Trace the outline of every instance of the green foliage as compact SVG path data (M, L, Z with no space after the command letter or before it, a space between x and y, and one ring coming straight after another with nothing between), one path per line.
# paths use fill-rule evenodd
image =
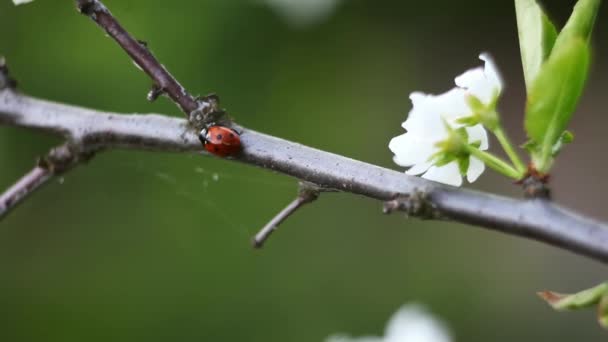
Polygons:
M570 143L574 140L574 136L572 132L568 131L564 131L560 137L555 145L553 146L552 151L552 157L556 157L561 151L564 146Z
M563 29L561 31L555 42L554 49L558 49L563 45L567 45L569 40L576 38L581 38L588 42L591 35L601 0L579 0L575 6L571 15Z
M533 83L528 94L525 125L529 138L537 144L537 149L533 152L533 160L540 171L547 171L549 166L552 155L553 147L566 129L581 95L588 73L590 53L588 44L581 39L574 38L569 43L554 51L549 59L543 66Z
M515 0L515 4L522 62L526 84L528 88L538 73L543 63L549 55L557 36L557 30L535 0Z
M525 147L531 154L535 166L542 172L547 172L550 168L554 158L571 136L564 135L583 90L588 75L590 60L590 51L589 40L601 0L580 0L575 7L567 23L556 38L553 26L538 4L532 0L515 0L523 66L528 91L525 122L525 126L529 139Z
M605 328L608 328L608 283L603 283L592 288L588 289L572 294L564 294L548 291L538 292L539 296L549 304L553 309L560 311L569 311L590 308L597 306L597 318L600 325Z

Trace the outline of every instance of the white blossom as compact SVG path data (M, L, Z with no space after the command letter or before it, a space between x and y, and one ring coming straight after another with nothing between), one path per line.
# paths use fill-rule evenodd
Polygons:
M345 335L333 335L326 339L326 342L450 342L451 338L448 330L443 323L436 318L421 306L414 304L402 306L391 318L388 323L383 337L376 337L372 336L352 338Z
M15 5L19 5L29 3L33 1L34 0L13 0L13 2Z
M410 96L413 106L406 121L402 125L407 132L392 139L389 144L389 148L394 154L394 163L411 168L405 172L411 175L420 175L424 178L442 183L458 186L462 184L462 171L466 174L466 178L470 182L475 181L485 169L484 163L476 157L466 155L468 166L466 170L461 170L460 163L464 161L456 158L445 165L436 165L436 160L432 158L443 151L437 144L450 138L450 131L463 128L462 124L460 119L471 117L476 114L469 104L469 97L473 96L481 103L489 108L494 105L502 90L502 82L498 71L489 55L481 54L479 58L485 62L485 67L480 67L466 71L455 79L456 87L440 95L425 94L418 92L413 92ZM479 144L478 148L485 151L488 147L488 140L487 133L483 125L478 123L472 126L463 127L466 133L468 144Z
M320 23L329 18L339 5L342 0L261 0L266 4L291 25L297 28L305 28L313 26Z

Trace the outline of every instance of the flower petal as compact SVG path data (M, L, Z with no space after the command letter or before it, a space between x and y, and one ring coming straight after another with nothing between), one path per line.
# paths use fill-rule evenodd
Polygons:
M471 143L479 141L481 144L479 148L481 150L488 150L489 144L487 132L484 127L480 124L470 127L465 127L468 135L468 142Z
M409 96L412 100L413 106L408 115L408 119L402 125L407 131L415 134L428 141L435 142L442 140L446 137L447 131L439 113L446 110L437 100L436 96L419 93L413 93Z
M489 82L492 84L493 88L498 90L499 93L502 92L503 87L503 83L502 78L496 65L489 53L483 53L478 57L485 62L484 73Z
M432 166L422 177L430 180L450 185L456 186L460 186L462 183L462 179L459 168L458 163L454 161L442 166Z
M421 306L414 304L404 306L392 316L387 326L384 338L384 342L447 342L451 341L451 337L448 331L442 322L436 318Z
M478 177L482 174L485 169L485 165L482 161L475 157L471 156L469 160L469 167L467 171L467 180L470 184L471 183L478 179Z
M499 94L502 90L502 81L497 69L493 61L489 55L484 53L479 56L485 63L485 67L478 67L467 71L461 75L455 78L456 85L466 90L469 94L473 95L486 105L493 101L495 96Z
M384 338L380 337L373 337L369 336L361 337L350 337L346 335L342 334L338 334L336 335L332 335L328 337L325 341L326 342L385 342Z
M448 122L453 128L458 128L462 126L462 124L456 122L457 119L469 116L473 114L471 109L466 102L466 92L460 88L453 88L451 90L437 96L434 110L438 112L444 120Z
M469 89L484 81L485 75L482 67L477 67L466 71L460 75L455 78L455 84L459 87L466 89Z
M419 175L425 172L432 166L432 162L428 161L426 162L418 163L413 166L408 170L407 169L406 174L411 175Z
M427 95L421 92L412 92L409 97L412 103L412 108L408 114L407 120L402 124L402 127L409 131L412 129L412 125L416 126L419 121L424 121L424 112L416 109L422 107L424 102L426 101Z
M389 143L389 148L394 154L394 160L396 164L408 167L420 163L427 162L437 149L433 142L419 139L420 138L409 132L393 138Z

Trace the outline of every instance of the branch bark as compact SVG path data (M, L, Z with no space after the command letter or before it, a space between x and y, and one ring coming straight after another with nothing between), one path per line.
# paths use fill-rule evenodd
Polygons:
M244 128L239 128L242 132L243 152L231 159L241 162L277 171L323 187L364 196L381 201L391 200L399 196L424 193L424 198L445 218L543 242L604 262L608 264L608 226L603 223L582 217L547 200L541 199L520 200L438 184L391 170L316 149ZM9 89L0 91L0 124L26 127L60 135L68 139L71 146L79 146L81 153L117 148L171 152L200 152L202 148L195 132L186 120L155 114L124 114L104 112L32 98Z
M193 97L165 67L160 63L147 47L147 43L136 39L126 30L122 26L101 1L97 0L76 0L76 6L80 13L89 17L111 37L115 40L120 47L126 52L136 65L150 77L154 83L147 97L149 101L154 101L160 94L166 94L186 115L191 124L200 129L207 123L214 120L224 112L219 109L219 98L214 95L198 98Z
M159 63L146 46L147 44L132 37L115 19L110 12L100 1L94 0L76 0L77 9L84 15L89 17L105 30L107 34L115 40L131 58L137 66L143 70L155 83L155 91L165 93L188 115L200 106L196 101L176 79Z
M323 189L320 188L316 185L300 181L298 194L295 199L269 221L252 239L252 244L254 248L262 248L265 243L273 232L277 229L279 225L303 206L316 200L319 196Z
M31 171L26 174L12 186L7 189L4 193L0 195L0 220L6 216L9 212L21 203L22 203L25 198L45 184L51 179L53 178L53 173L48 169L36 165Z
M385 201L398 200L395 207L424 208L423 212L432 213L431 217L446 218L544 242L608 263L608 225L584 218L541 198L520 200L446 186L401 173L312 148L243 128L237 127L241 132L242 152L231 159L284 173L327 189L334 189ZM194 99L154 57L143 43L135 39L124 29L99 0L76 0L78 9L102 27L152 79L155 84L148 98L152 99L165 92L186 114L190 122L157 114L132 115L104 112L37 99L20 94L10 88L15 82L4 82L0 89L0 123L36 129L61 135L67 139L66 152L65 169L91 157L96 152L114 148L180 152L193 152L202 150L194 128L202 128L218 111L218 97L212 96L201 99ZM44 183L46 173L35 168L30 175L25 177L0 198L0 218L8 209L6 198L24 197L15 195ZM61 172L62 168L52 168L56 163L46 163L46 171ZM400 203L405 200L417 199L423 199L424 203ZM9 80L6 68L2 62L0 72Z

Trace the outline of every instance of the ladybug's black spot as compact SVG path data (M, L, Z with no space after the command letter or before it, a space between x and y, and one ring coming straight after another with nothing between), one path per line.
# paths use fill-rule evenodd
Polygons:
M219 147L217 146L215 146L214 149L215 152L218 152L219 151Z
M221 140L222 139L222 135L221 134L217 134L216 137L216 139Z
M232 138L234 138L234 134L232 133L231 133L228 135Z

